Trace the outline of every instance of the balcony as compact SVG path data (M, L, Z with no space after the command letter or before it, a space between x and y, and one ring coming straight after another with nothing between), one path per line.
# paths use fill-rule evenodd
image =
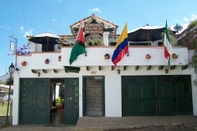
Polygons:
M111 60L112 55L114 50L114 47L110 46L92 46L86 47L86 51L87 51L86 55L84 54L80 55L76 61L74 61L72 65L69 64L69 60L70 54L72 47L66 46L62 47L60 52L49 52L35 53L31 53L31 55L25 56L17 56L17 67L22 68L23 68L24 71L29 69L34 70L44 70L42 69L51 70L60 70L64 69L64 66L87 67L90 66L96 67L109 66L113 67L114 66ZM169 66L167 62L164 58L163 51L163 47L159 46L130 46L129 49L129 53L125 55L121 61L116 65L119 66L123 66L121 67L129 66L137 68L140 66L144 66L148 69L152 66L157 66L158 68L162 68L165 66ZM177 56L177 58L175 59L171 57L170 64L174 69L177 66L181 66L182 69L187 68L186 66L188 58L188 51L186 47L174 47L174 52ZM110 56L110 59L105 59L104 56L107 52ZM25 68L23 67L21 63L25 61L27 63ZM49 62L47 65L45 62L46 58L47 60L48 58ZM57 61L59 56L61 56L61 61ZM149 59L145 56L149 54L150 58Z

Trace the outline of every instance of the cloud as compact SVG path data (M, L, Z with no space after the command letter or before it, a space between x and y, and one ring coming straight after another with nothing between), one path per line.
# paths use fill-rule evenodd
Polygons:
M63 0L58 0L58 2L61 2Z
M185 22L188 22L189 20L186 16L184 19Z
M33 30L35 29L28 29L30 30L26 31L25 30L24 37L33 35Z
M23 31L24 29L23 25L22 27L21 25L20 30Z
M53 23L56 22L56 19L53 19L52 21Z
M4 29L9 30L10 28L9 27L1 26L0 25L0 29Z
M197 15L192 14L191 16L192 18L191 17L192 21L194 20L197 20Z
M102 13L100 9L99 8L95 8L93 9L89 9L89 11L93 13L96 12Z

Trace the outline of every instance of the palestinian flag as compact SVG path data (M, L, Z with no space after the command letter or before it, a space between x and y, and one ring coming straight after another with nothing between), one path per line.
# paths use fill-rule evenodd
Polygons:
M69 61L70 65L76 60L78 56L85 53L86 52L85 48L84 37L82 26L82 23L80 23L80 27L77 35L76 40L73 46L70 54L70 58Z
M167 20L166 22L166 27L164 31L164 57L167 62L168 60L168 67L170 64L170 56L173 52L173 50L172 46L170 42L170 39L167 27Z

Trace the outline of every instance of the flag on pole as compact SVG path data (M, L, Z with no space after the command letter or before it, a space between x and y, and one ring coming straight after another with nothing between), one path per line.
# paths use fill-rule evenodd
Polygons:
M166 22L166 26L164 32L164 57L167 62L168 60L168 66L170 66L170 56L173 52L173 50L172 46L170 42L170 39L167 27L167 20Z
M70 65L76 60L78 56L84 53L86 53L85 47L84 36L82 26L82 22L80 22L80 27L78 32L77 35L75 42L73 46L70 54L70 58L69 61Z
M112 59L111 59L115 66L116 68L117 63L121 60L128 51L128 34L127 29L127 25L126 23L121 34L116 44L115 49L112 56Z

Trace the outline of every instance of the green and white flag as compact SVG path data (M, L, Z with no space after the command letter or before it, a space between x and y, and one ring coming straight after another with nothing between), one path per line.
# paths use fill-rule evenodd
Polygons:
M82 27L82 23L80 23L80 27L77 35L76 40L73 46L70 54L70 58L69 61L70 65L76 60L79 55L86 53L85 47L84 36Z

